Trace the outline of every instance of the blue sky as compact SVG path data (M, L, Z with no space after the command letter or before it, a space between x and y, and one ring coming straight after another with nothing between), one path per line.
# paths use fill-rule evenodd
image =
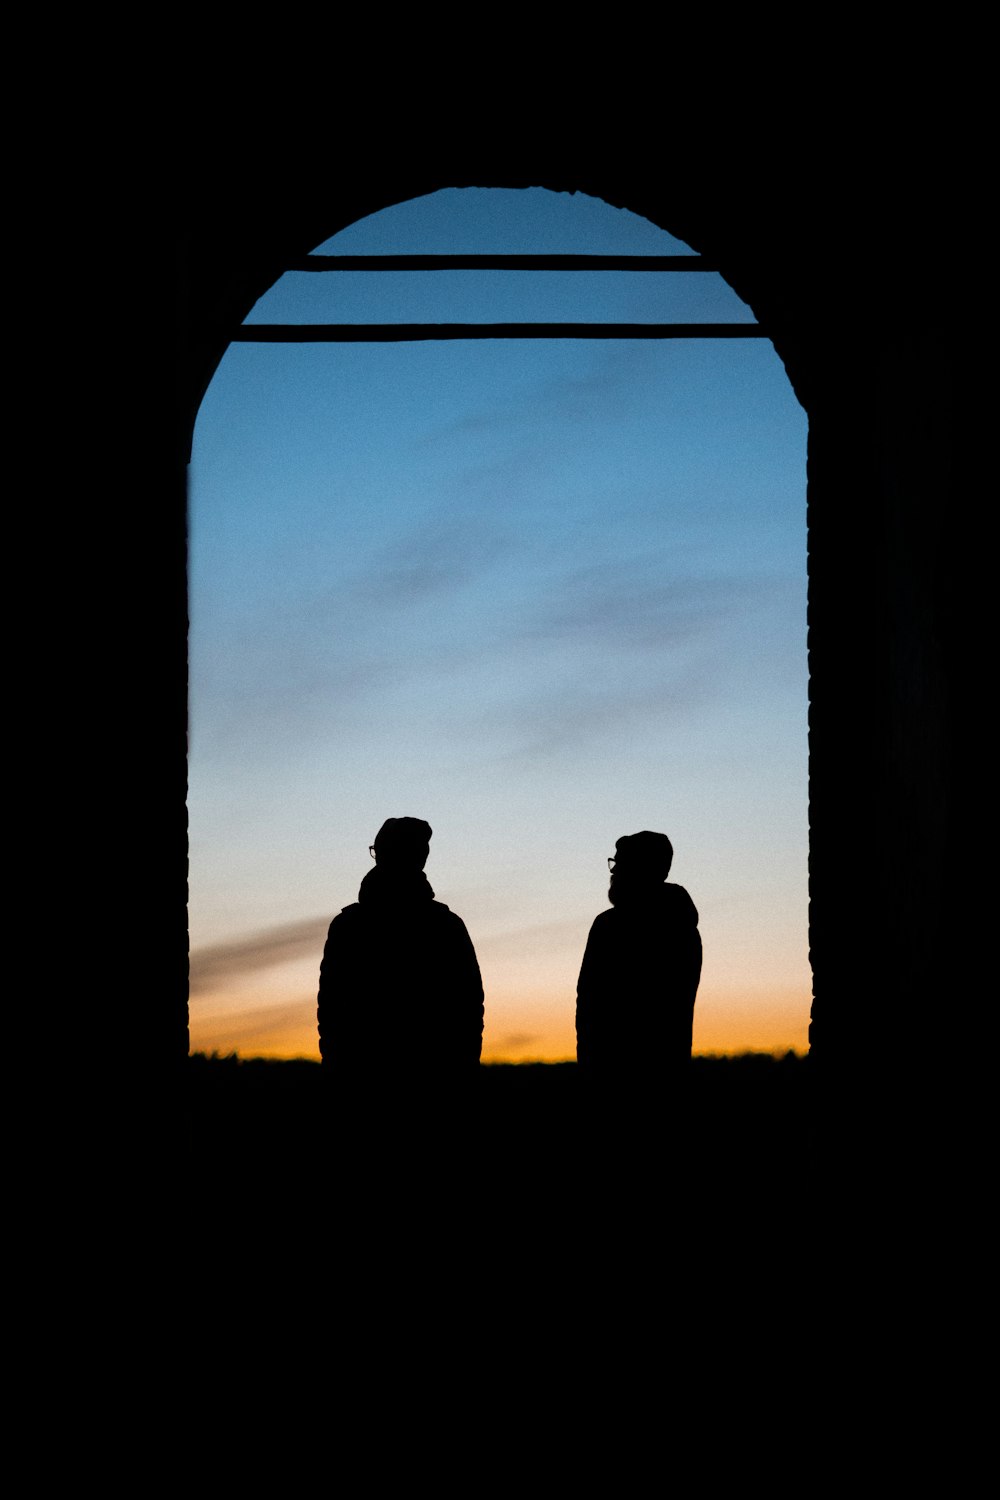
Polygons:
M606 904L607 860L617 836L646 827L668 832L675 845L674 875L699 906L707 961L696 1013L695 1048L804 1045L809 1003L806 918L805 417L767 340L567 341L230 347L197 419L191 481L191 893L193 1046L279 1055L315 1054L315 981L327 922L352 899L370 863L366 849L385 816L420 815L435 828L427 871L438 895L465 919L478 951L487 991L486 1057L572 1057L574 985L590 920ZM718 275L438 273L288 275L259 302L248 321L753 321ZM508 252L681 253L688 249L643 219L581 195L455 189L385 210L315 248L329 253Z

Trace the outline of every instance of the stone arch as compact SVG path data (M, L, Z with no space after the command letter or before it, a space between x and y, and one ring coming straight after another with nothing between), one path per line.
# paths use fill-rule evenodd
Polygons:
M953 494L949 392L955 365L953 327L941 297L930 296L933 316L914 326L912 308L929 305L927 291L905 251L915 224L859 154L850 184L852 209L866 224L867 261L853 263L830 244L829 224L838 207L838 183L819 166L805 179L796 156L761 157L755 175L710 161L695 149L685 168L667 178L654 151L638 151L621 167L599 169L548 147L540 167L495 165L488 152L473 173L449 149L429 153L430 167L347 167L329 187L333 208L315 209L314 161L300 162L291 178L246 190L247 177L232 173L221 196L213 179L186 184L178 333L167 507L174 518L183 511L183 472L194 414L231 331L292 256L301 255L348 223L394 203L448 186L544 187L582 191L642 215L709 257L767 328L809 418L811 948L815 980L813 1052L844 1078L867 1079L862 1053L881 1064L897 1042L923 1056L942 989L950 980L954 900L943 880L953 842L949 684L957 645L953 617L955 540L939 522L943 495ZM175 964L157 1002L162 1052L178 1057L183 1002ZM172 719L180 676L175 637L167 672ZM871 274L872 256L896 267L891 280ZM178 850L176 796L166 843ZM902 1005L911 1021L908 1043L895 1024ZM864 854L863 906L858 899L858 851ZM177 574L163 586L176 607ZM174 606L164 629L176 629Z

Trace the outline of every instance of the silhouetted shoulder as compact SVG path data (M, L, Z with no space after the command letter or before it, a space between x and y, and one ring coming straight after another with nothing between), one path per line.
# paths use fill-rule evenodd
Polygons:
M657 888L655 893L643 900L608 908L594 919L590 933L602 936L615 928L625 916L627 920L634 915L646 924L652 918L677 927L698 927L699 913L686 888L675 884L665 883Z
M335 915L328 928L325 952L327 956L340 946L351 941L352 934L360 932L364 924L364 913L359 903L352 903Z
M697 925L699 917L697 909L686 888L677 884L665 883L662 889L665 910L673 920L688 922L692 925Z
M467 929L463 920L444 903L435 901L430 904L434 919L438 921L444 929L449 929L456 934L460 933L467 934Z
M367 918L377 921L400 922L400 911L394 910L389 914L382 908L355 902L344 907L333 919L330 925L331 933L335 928L345 931ZM434 923L444 929L467 932L464 921L444 903L432 900L405 911L403 916L422 922Z
M355 919L362 911L360 903L356 902L344 907L333 919L330 927L346 918L348 923Z

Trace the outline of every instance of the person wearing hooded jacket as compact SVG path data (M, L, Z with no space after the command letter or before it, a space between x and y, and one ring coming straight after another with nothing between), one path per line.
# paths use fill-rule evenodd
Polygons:
M484 1015L484 992L475 950L463 920L436 898L424 871L432 830L424 820L405 817L386 820L370 849L377 865L362 880L357 902L345 907L330 924L320 971L318 1019L323 1070L347 1088L381 1086L387 1094L418 1090L425 1091L474 1076L480 1061Z
M592 923L578 981L576 1019L578 1064L589 1077L625 1085L650 1073L673 1077L684 1070L691 1054L694 1003L701 974L702 948L695 905L684 887L667 882L674 852L667 836L646 830L617 840L615 857L609 860L611 909L601 913Z

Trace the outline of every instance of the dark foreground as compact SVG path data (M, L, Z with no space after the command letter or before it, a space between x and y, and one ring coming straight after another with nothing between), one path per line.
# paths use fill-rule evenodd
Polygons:
M198 1055L190 1059L190 1122L196 1159L205 1166L275 1168L291 1164L289 1158L311 1157L323 1138L328 1086L317 1062L245 1060ZM765 1054L693 1059L687 1084L686 1149L706 1159L720 1155L725 1160L738 1158L786 1171L800 1167L811 1127L810 1061L791 1053L779 1059ZM466 1101L470 1114L454 1121L455 1134L465 1134L474 1116L481 1127L519 1146L531 1144L571 1149L574 1133L589 1102L577 1064L484 1064ZM652 1116L666 1120L673 1103L669 1097L651 1100Z
M781 1060L764 1055L693 1060L686 1085L643 1097L628 1089L612 1098L593 1097L575 1064L483 1065L471 1090L445 1101L423 1097L418 1082L405 1101L369 1098L348 1103L334 1098L318 1064L195 1057L190 1062L190 1186L208 1214L240 1213L240 1204L284 1195L297 1212L324 1212L334 1201L381 1214L403 1203L433 1214L499 1216L509 1223L556 1226L564 1221L619 1212L657 1218L670 1208L703 1214L746 1212L798 1222L815 1168L814 1105L809 1061L790 1054Z
M835 1331L842 1309L886 1285L881 1244L895 1210L890 1191L895 1169L876 1160L869 1191L858 1193L857 1154L848 1173L834 1169L811 1060L750 1055L733 1059L695 1059L683 1087L594 1098L575 1064L484 1066L464 1097L430 1099L416 1080L406 1099L336 1099L316 1063L190 1059L185 1175L177 1196L193 1302L215 1286L238 1306L287 1307L291 1318L322 1318L368 1347L374 1318L381 1328L422 1324L477 1342L485 1325L521 1349L527 1325L549 1329L540 1347L553 1352L557 1325L579 1337L622 1340L676 1357L677 1330L708 1318L731 1321L786 1349L789 1380L798 1379L787 1341L816 1333L816 1277L825 1265L823 1316ZM842 1121L856 1111L856 1101L837 1101ZM706 1359L716 1346L702 1338Z

